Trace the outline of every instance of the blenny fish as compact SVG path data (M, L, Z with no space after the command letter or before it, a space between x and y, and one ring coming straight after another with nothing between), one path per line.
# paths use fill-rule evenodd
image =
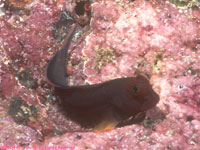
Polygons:
M131 117L136 117L140 113L150 109L154 107L159 101L159 97L157 93L153 90L151 85L148 79L142 75L138 75L135 77L130 77L114 79L109 81L97 84L90 85L70 86L67 85L66 72L66 55L68 51L71 41L76 29L77 25L75 22L71 27L70 31L65 39L63 46L53 57L50 61L48 65L46 74L48 80L55 88L61 100L63 105L66 109L70 109L74 113L78 113L79 119L81 118L88 119L88 118L84 116L89 116L89 121L90 120L97 120L92 130L97 132L102 131L110 130L117 126L122 120L127 119Z

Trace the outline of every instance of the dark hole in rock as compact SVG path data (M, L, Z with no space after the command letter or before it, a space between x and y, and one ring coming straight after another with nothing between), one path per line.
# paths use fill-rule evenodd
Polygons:
M76 14L80 16L80 15L84 15L85 11L85 6L87 2L88 1L79 1L81 2L77 2L76 5L75 10Z
M183 103L187 103L188 101L187 97L186 99L185 97L183 100Z
M152 128L154 123L154 121L149 117L147 117L143 122L143 126L146 128Z
M165 148L167 148L167 150L171 150L171 147L169 145Z
M155 130L154 126L155 124L159 124L161 122L166 118L166 114L160 110L160 109L156 107L154 110L151 110L151 115L146 117L143 122L143 126L146 128L152 128L150 129Z
M78 134L76 135L76 139L81 139L82 137L82 135Z
M29 88L33 89L37 88L37 83L34 79L32 73L32 72L29 68L25 68L25 69L21 71L19 73L18 72L16 76L17 76L20 83L27 88Z
M19 143L19 145L24 147L30 145L27 143Z
M192 49L193 51L197 51L198 49L198 47L197 46L193 46Z
M61 10L61 15L60 20L53 26L53 30L52 33L54 38L59 42L60 42L65 38L67 34L70 30L71 29L70 27L73 23L74 22L72 17L71 16L68 12L63 10L62 12Z
M190 121L194 120L193 116L189 115L190 116L187 116L186 120L189 121Z
M20 97L15 96L11 98L9 107L8 114L13 118L15 122L19 124L23 124L26 125L28 121L30 121L29 117L36 116L37 112L37 110L34 105L29 105L26 103L25 103L21 97Z
M30 14L30 10L26 7L34 1L32 0L6 0L5 3L5 4L4 8L10 12L8 13L15 13L21 15L25 15L23 14L28 15Z

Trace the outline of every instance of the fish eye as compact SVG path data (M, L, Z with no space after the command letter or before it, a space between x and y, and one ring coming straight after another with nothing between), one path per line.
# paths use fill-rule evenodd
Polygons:
M138 93L139 91L139 87L137 85L133 85L135 86L132 86L132 89L134 93Z
M90 11L90 7L89 3L86 3L84 6L85 11Z

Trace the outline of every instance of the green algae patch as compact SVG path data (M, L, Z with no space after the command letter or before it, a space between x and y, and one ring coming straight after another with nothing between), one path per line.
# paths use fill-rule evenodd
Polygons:
M196 7L200 7L200 2L197 1L199 0L167 0L171 3L174 4L177 8L182 9L187 9Z

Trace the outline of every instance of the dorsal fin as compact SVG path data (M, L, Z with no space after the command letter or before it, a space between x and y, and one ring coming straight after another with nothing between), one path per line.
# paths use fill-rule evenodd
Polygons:
M66 74L66 55L68 51L70 44L76 28L77 26L78 25L74 23L72 26L70 31L65 39L63 46L54 56L50 61L47 68L46 74L47 78L54 86L59 87L67 87Z

